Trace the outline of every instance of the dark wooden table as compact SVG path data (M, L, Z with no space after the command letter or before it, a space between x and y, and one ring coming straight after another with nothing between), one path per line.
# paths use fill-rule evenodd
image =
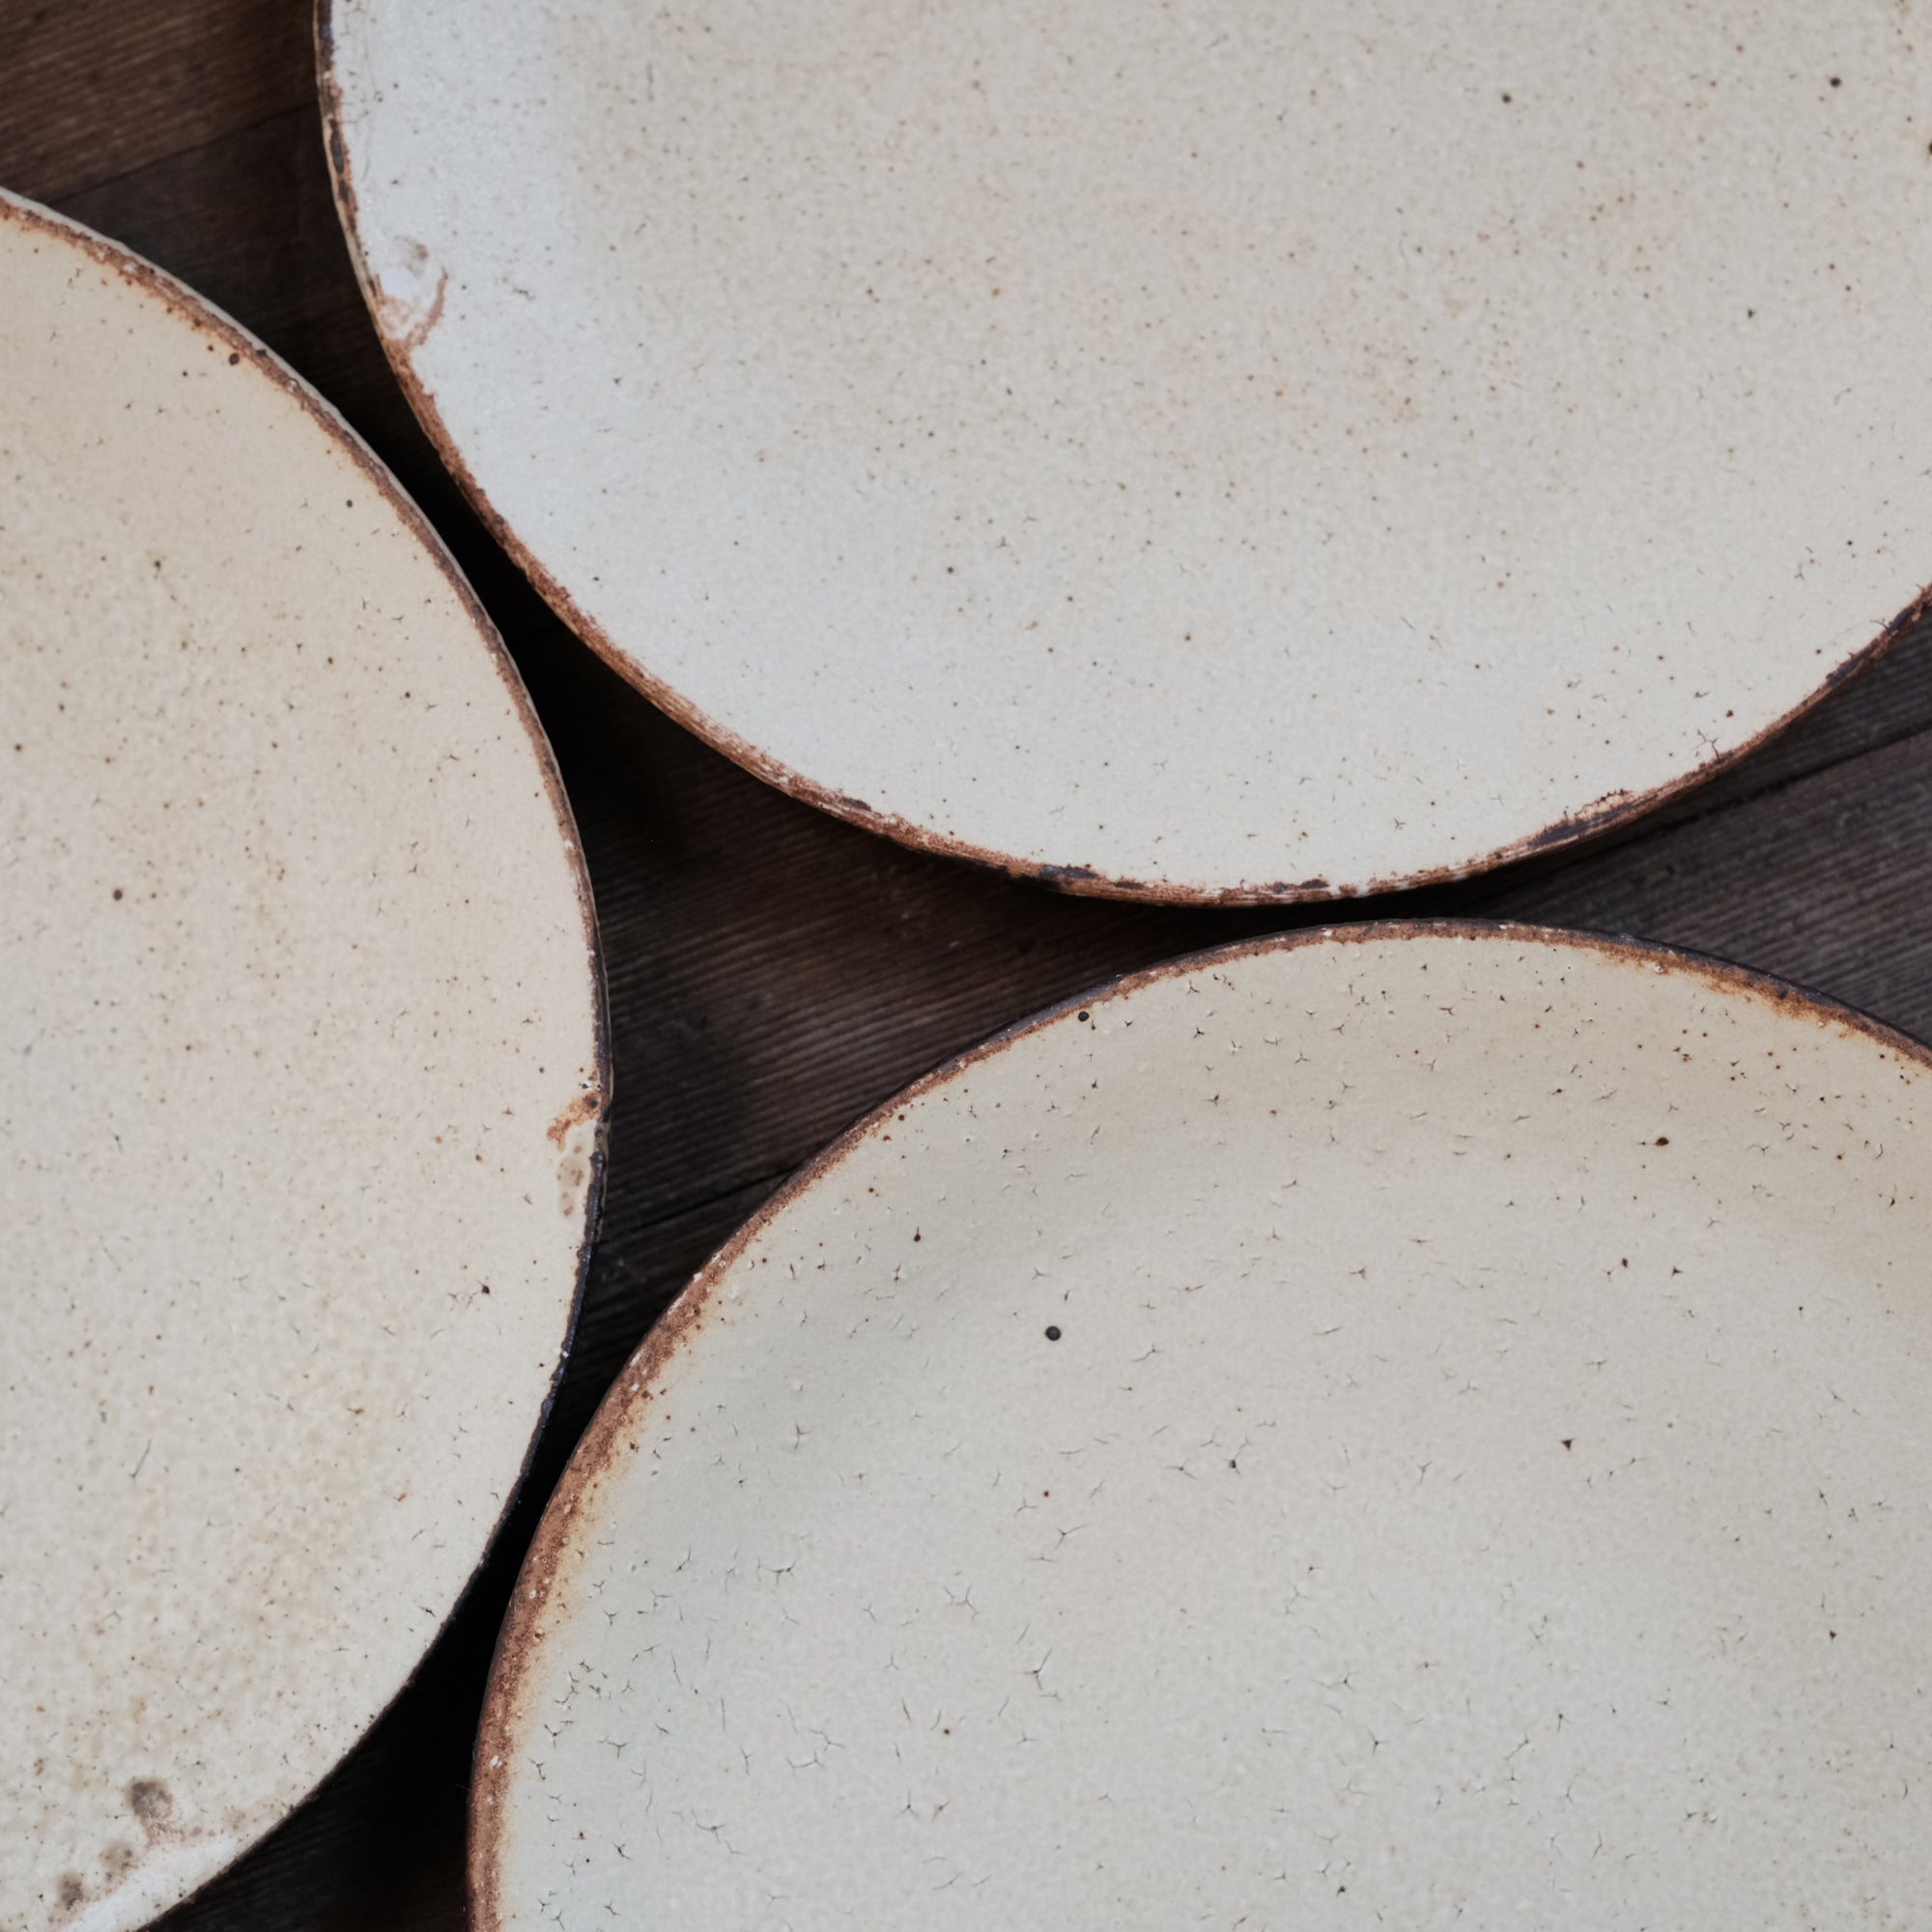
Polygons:
M1494 916L1638 934L1729 956L1831 992L1925 1037L1932 1030L1932 627L1901 641L1883 663L1738 769L1607 842L1454 887L1331 907L1214 913L1075 899L899 849L783 799L672 725L569 637L483 531L439 467L385 365L357 291L329 196L319 128L307 0L0 0L0 181L129 244L232 313L317 385L386 460L449 542L516 654L554 745L581 824L602 919L614 1032L616 1099L603 1230L573 1366L520 1508L482 1576L411 1688L307 1805L167 1923L174 1928L458 1927L464 1918L462 1861L469 1751L498 1616L543 1500L616 1367L687 1277L790 1169L903 1083L1001 1025L1126 969L1252 933L1324 921L1450 914Z

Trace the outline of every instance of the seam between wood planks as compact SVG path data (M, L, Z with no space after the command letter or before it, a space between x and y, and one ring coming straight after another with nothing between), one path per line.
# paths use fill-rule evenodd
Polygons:
M78 185L63 185L57 194L42 198L43 205L61 213L70 213L69 204L107 188L123 185L194 156L200 155L282 122L304 116L314 117L318 111L313 98L306 101L278 108L198 142L149 158L132 167L85 181Z

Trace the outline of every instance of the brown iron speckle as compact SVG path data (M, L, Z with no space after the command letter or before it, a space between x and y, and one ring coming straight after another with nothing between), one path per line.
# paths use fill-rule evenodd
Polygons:
M600 1095L592 1091L577 1096L568 1103L547 1129L547 1136L560 1151L564 1146L572 1128L584 1122L597 1117L601 1102Z
M128 1785L127 1796L129 1808L144 1826L157 1826L169 1817L173 1809L172 1798L164 1782L151 1778L136 1778Z

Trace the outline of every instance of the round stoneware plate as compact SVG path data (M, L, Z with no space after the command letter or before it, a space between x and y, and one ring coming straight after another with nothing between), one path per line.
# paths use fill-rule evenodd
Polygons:
M425 523L335 415L254 340L145 263L29 204L0 196L0 1223L5 1244L0 1452L0 1929L104 1932L135 1925L207 1880L300 1800L395 1695L453 1607L515 1489L565 1347L593 1214L606 1074L588 886L547 745L497 638Z
M1932 1715L1924 1605L1932 1597L1932 1069L1922 1049L1856 1015L1736 970L1635 946L1515 928L1381 925L1265 942L1164 967L1029 1023L930 1077L852 1133L776 1199L692 1286L621 1377L549 1509L502 1637L480 1737L471 1879L483 1931L611 1923L722 1932L1019 1927L1912 1926L1932 1895Z
M1643 0L1577 15L1546 0L810 0L645 8L624 0L321 0L323 77L336 188L379 327L417 412L490 521L560 611L625 674L710 742L792 792L903 839L1085 889L1178 899L1309 899L1455 875L1619 821L1747 749L1875 649L1931 574L1932 35L1896 0L1789 0L1719 9Z

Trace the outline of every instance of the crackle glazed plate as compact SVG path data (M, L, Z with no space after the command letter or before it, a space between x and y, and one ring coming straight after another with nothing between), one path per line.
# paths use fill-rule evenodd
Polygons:
M6 1231L0 1400L0 1925L4 1932L121 1932L194 1890L298 1803L395 1695L450 1613L516 1487L566 1345L593 1215L607 1070L588 885L550 753L511 663L445 552L381 466L318 398L252 338L141 260L25 202L0 196L0 1226Z
M1715 11L1642 0L1576 17L1544 2L1000 0L642 8L613 0L320 0L322 73L335 188L376 320L405 390L491 526L580 634L677 719L785 790L906 841L1088 891L1201 901L1321 898L1455 876L1622 821L1747 751L1884 646L1932 576L1932 37L1893 0L1791 0Z
M1380 1927L1916 1925L1932 1891L1932 1724L1924 1606L1932 1595L1932 1067L1923 1049L1846 1010L1732 968L1629 944L1497 926L1372 925L1264 942L1159 968L1019 1027L909 1090L804 1172L701 1273L621 1376L549 1508L501 1638L481 1731L472 1810L472 1900L484 1931L604 1922L756 1932L859 1925Z

